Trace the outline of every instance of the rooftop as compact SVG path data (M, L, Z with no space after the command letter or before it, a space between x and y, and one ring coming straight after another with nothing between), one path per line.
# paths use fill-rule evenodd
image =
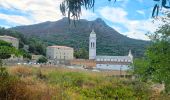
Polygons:
M128 56L98 56L95 58L100 59L118 59L122 60L127 59L125 60L130 60L132 59Z
M50 48L62 48L73 49L72 47L62 46L54 45L56 46L47 46Z

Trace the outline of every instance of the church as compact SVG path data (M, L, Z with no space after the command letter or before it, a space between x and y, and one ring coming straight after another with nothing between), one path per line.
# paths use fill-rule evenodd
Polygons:
M96 62L96 68L99 69L117 70L127 70L129 69L129 65L133 63L133 56L131 52L131 50L130 50L128 55L124 56L114 56L100 55L96 55L96 45L97 47L96 43L97 37L96 39L96 34L93 29L91 33L90 32L89 43L89 60L95 60Z

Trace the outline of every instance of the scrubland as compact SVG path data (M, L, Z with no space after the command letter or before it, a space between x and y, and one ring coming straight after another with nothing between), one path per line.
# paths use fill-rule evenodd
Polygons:
M58 68L50 67L36 68L36 67L14 66L12 67L6 67L6 70L8 74L1 75L0 78L0 100L165 100L169 98L166 94L162 93L160 94L155 92L150 89L150 84L148 83L142 82L138 80L134 80L122 78L117 78L113 76L110 74L102 72L96 72L77 70L59 67Z

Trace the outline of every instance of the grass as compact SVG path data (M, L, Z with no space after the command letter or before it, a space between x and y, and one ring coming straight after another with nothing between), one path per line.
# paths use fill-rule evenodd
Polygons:
M1 78L0 79L0 99L3 100L58 100L113 100L118 98L120 100L147 100L151 99L152 95L152 91L150 90L149 89L149 84L134 80L120 78L116 78L111 75L113 74L110 74L102 72L96 72L84 71L62 68L63 67L56 68L50 67L52 68L41 68L29 67L19 66L15 66L13 67L9 67L7 68L9 75L9 76ZM168 97L168 95L162 96L164 95L159 95L161 96L153 97L152 100L156 100L153 98L162 98L160 99Z

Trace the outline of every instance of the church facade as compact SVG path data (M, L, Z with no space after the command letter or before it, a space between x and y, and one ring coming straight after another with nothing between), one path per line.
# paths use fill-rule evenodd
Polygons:
M130 50L128 55L124 56L114 56L98 55L100 56L96 55L96 45L97 47L96 42L97 38L96 37L96 32L95 34L94 30L90 33L89 42L89 60L95 60L96 62L96 68L101 69L106 69L121 70L126 70L128 69L130 64L133 63L133 56L131 52L131 50Z

